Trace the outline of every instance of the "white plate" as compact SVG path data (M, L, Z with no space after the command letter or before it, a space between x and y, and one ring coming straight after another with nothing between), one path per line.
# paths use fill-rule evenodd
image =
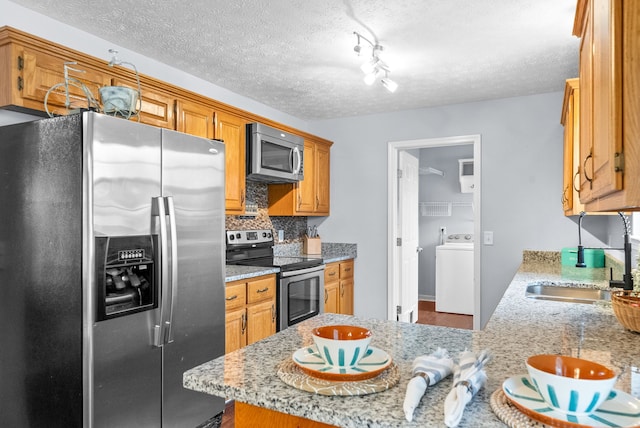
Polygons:
M293 362L306 373L311 376L326 380L343 381L356 381L370 379L378 375L391 365L392 359L386 352L375 347L369 346L367 351L358 364L352 367L344 368L327 365L318 352L315 344L296 350L292 356Z
M509 401L525 414L532 418L552 426L563 427L640 427L640 400L622 391L613 389L603 404L593 413L587 416L574 416L555 410L547 405L537 391L527 374L511 377L503 382L502 388Z

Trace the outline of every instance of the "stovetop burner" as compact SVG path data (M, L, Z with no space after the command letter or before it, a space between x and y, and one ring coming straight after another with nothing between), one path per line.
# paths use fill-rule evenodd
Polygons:
M274 240L272 232L267 229L260 229L262 230L226 231L226 264L252 266L277 267L284 272L297 270L319 266L323 264L323 259L319 256L274 256L273 248Z

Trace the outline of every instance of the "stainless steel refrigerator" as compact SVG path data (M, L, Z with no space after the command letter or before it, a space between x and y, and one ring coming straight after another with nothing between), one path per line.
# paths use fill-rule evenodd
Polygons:
M86 111L81 114L0 127L0 427L196 427L223 410L224 400L182 388L183 371L224 354L224 144Z

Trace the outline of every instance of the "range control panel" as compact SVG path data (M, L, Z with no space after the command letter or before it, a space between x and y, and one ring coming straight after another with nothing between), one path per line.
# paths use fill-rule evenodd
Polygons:
M273 242L273 234L271 230L267 229L260 229L258 230L250 230L234 231L230 230L226 231L226 240L227 244L251 244L269 242Z

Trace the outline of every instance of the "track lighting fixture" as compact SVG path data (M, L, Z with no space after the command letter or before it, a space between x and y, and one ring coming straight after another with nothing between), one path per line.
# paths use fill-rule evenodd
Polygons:
M395 92L398 86L396 82L392 80L388 77L390 70L389 66L383 61L379 57L384 48L376 42L374 43L354 30L354 34L357 38L357 43L352 50L359 56L367 54L370 48L371 53L365 62L360 67L365 75L364 80L365 84L371 85L381 76L383 76L380 81L385 88L391 92ZM368 44L362 44L363 40Z

